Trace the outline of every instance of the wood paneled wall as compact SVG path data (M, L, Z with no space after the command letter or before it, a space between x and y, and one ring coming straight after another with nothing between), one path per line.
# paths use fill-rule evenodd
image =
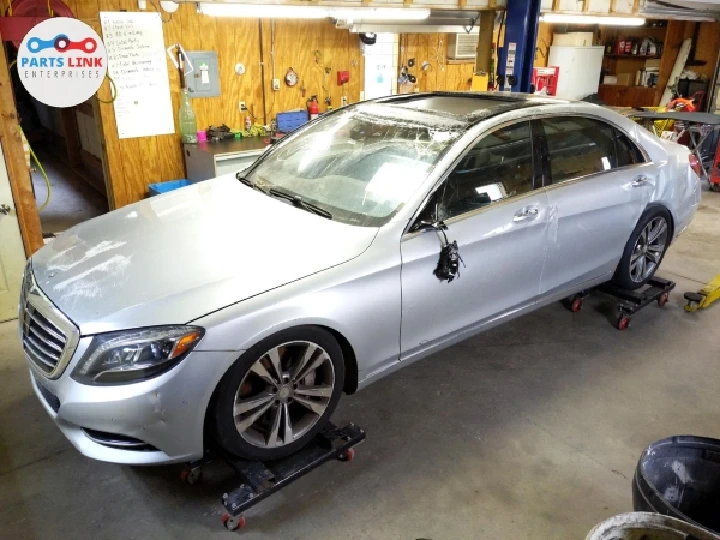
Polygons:
M535 51L534 62L534 66L539 67L546 67L549 53L549 49L552 43L553 35L553 29L551 24L540 22L538 26L538 33Z
M407 65L408 59L415 59L415 66L407 70L417 78L417 86L421 92L437 90L456 91L470 90L474 66L474 60L464 61L460 63L452 63L447 58L448 39L447 34L404 34L400 34L400 66ZM430 62L430 68L424 71L420 68L425 61Z
M270 21L263 21L263 29L267 123L278 112L294 108L305 108L306 99L317 93L322 110L326 110L322 101L325 94L330 95L333 107L340 107L342 94L347 95L350 103L358 101L362 87L363 62L358 36L343 30L337 30L327 21L282 21L275 22L275 55L276 77L282 80L280 91L271 91ZM163 26L166 48L178 42L187 50L215 50L218 54L221 96L213 98L195 98L192 102L200 128L224 123L233 128L244 127L244 114L239 111L239 101L245 101L259 123L263 122L261 65L258 19L215 18L198 14L194 4L182 3L172 16L163 12L163 18L168 21ZM180 92L178 71L168 62L171 93L175 115L175 134L122 140L118 138L113 105L100 103L100 116L107 157L111 205L119 207L145 198L149 183L184 178L184 169L177 116ZM138 11L136 0L65 0L77 17L90 25L101 35L99 11ZM298 73L306 88L306 98L301 97L300 84L290 89L283 81L285 73L290 66ZM339 87L336 74L337 70L350 71L350 83ZM102 101L111 99L109 83L105 82L97 94ZM246 66L246 74L236 75L234 67L239 61ZM331 71L325 78L324 67L329 67Z
M263 21L263 32L265 59L267 107L268 120L277 113L296 108L305 108L307 99L317 94L321 112L326 110L325 97L331 97L331 107L336 108L341 107L341 99L343 95L347 96L350 103L358 102L363 85L364 66L359 37L344 30L337 30L328 21L275 21L275 77L281 80L281 89L273 92L270 87L272 64L270 52L271 21ZM297 73L301 82L293 87L288 87L284 82L284 77L290 67ZM342 86L337 85L337 71L350 71L350 82ZM305 97L302 96L302 86L306 89ZM261 115L261 109L256 108L256 114Z

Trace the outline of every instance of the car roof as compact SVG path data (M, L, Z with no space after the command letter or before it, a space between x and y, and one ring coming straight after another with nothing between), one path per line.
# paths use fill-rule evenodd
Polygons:
M568 104L572 102L558 98L518 93L494 92L430 92L392 96L376 99L371 102L399 109L408 109L452 119L467 125L473 124L484 119L521 108L526 108L552 104Z

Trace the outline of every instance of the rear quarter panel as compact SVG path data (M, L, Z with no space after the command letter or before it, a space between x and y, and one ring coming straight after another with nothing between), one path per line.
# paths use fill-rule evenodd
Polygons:
M646 150L653 162L658 165L658 180L651 198L651 203L658 203L668 208L672 215L674 224L673 241L685 229L692 219L701 199L701 192L700 179L690 167L689 160L690 152L688 148L679 144L661 139L639 126L636 126L638 143Z

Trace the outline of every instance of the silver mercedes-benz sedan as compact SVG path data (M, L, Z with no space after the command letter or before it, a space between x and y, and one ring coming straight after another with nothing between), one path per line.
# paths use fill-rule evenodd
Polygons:
M343 392L351 393L394 370L489 327L611 279L625 288L640 288L657 269L669 244L690 222L701 197L698 167L685 147L659 139L622 116L600 106L523 95L434 93L390 97L346 107L313 121L270 148L250 169L139 202L72 228L35 254L27 266L20 306L21 336L35 393L58 426L83 455L124 464L152 464L191 460L201 457L209 441L240 457L263 460L281 457L302 448L327 422Z

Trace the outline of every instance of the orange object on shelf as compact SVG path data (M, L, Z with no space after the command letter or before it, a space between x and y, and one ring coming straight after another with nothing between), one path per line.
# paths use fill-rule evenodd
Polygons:
M667 108L668 111L696 112L695 102L691 99L679 97L668 103Z

